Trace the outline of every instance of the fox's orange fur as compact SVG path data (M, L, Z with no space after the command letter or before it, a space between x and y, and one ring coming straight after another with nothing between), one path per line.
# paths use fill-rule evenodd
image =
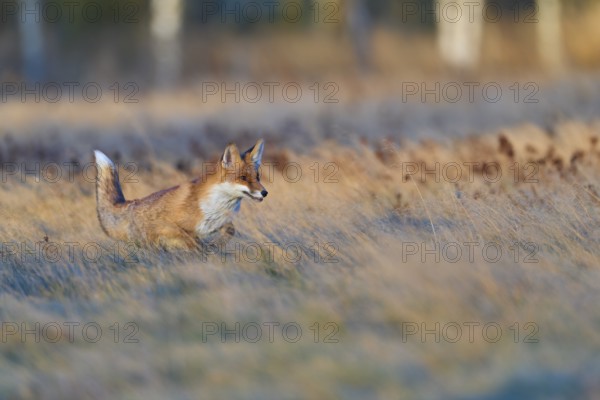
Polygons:
M253 147L241 155L234 143L228 145L219 163L205 175L190 182L154 193L142 199L126 200L123 195L119 181L117 168L108 157L99 151L95 151L95 160L98 170L98 176L96 186L98 218L104 231L113 239L170 249L178 248L191 249L197 248L202 241L215 236L226 239L233 234L232 216L239 208L242 198L247 197L261 202L268 193L260 182L259 171L264 145L260 139Z

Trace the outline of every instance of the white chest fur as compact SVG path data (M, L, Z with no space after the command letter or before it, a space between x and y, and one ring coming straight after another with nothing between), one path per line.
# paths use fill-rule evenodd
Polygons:
M245 188L242 185L227 182L216 185L210 189L205 197L200 200L199 206L203 214L203 218L196 228L197 233L200 237L205 236L219 229L223 226L231 221L234 212L238 211L243 194L242 190Z

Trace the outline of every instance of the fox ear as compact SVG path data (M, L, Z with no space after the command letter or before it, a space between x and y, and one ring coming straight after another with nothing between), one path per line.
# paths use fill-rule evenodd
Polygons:
M264 143L263 139L259 139L253 147L248 150L244 153L243 159L246 159L246 155L249 154L250 156L251 162L253 162L255 166L255 168L257 168L261 165L263 152L264 148Z
M226 147L223 155L221 160L223 168L230 169L228 168L233 168L236 164L241 162L240 155L236 145L232 143Z

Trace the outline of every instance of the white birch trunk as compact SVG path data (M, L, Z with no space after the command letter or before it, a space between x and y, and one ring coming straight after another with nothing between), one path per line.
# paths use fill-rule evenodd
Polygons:
M536 25L538 37L538 45L540 57L545 68L554 71L560 70L563 66L564 61L563 44L563 34L561 20L561 4L560 0L541 0L536 3L538 8L537 17L538 21Z
M454 0L437 0L435 4L438 16L437 37L438 48L444 62L450 67L461 70L473 70L478 66L480 59L483 29L483 21L482 6L470 8L465 6L463 2L458 2Z
M181 59L182 55L180 38L183 14L183 0L152 0L151 5L151 29L152 41L155 63L155 83L159 86L169 86L178 82L181 70Z

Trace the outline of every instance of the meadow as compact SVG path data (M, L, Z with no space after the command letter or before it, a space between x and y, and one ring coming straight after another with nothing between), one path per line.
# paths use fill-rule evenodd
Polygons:
M0 211L1 268L0 273L0 394L6 399L191 398L320 399L407 398L486 399L597 399L600 392L600 251L600 122L592 117L599 98L594 86L587 81L552 86L540 95L541 104L468 104L447 108L425 104L391 106L389 100L358 102L353 95L340 104L244 105L226 110L220 102L196 104L190 92L143 97L139 104L5 104L2 109ZM215 162L229 140L245 150L260 136L267 140L262 177L270 196L262 203L243 202L236 220L236 238L220 251L167 253L114 242L103 233L96 216L92 151L98 147L119 163L125 198L137 198L201 175L204 163Z

